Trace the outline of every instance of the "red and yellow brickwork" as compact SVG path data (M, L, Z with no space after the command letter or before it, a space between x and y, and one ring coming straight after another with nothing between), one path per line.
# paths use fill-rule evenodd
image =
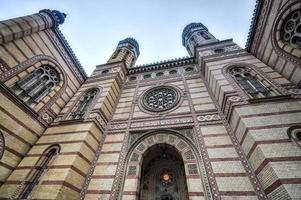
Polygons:
M188 199L297 199L301 196L300 189L301 181L300 168L301 146L290 138L289 128L301 126L301 103L296 80L301 78L298 66L291 66L291 60L284 57L276 58L268 33L273 27L266 26L260 45L256 39L256 32L248 52L238 46L231 40L218 41L204 25L195 23L188 25L183 32L183 44L189 47L190 57L141 66L133 66L139 55L139 45L132 37L120 41L115 51L107 63L96 67L92 75L88 78L57 27L64 22L66 16L58 11L42 10L40 13L0 22L0 133L4 139L0 138L0 199L16 199L25 195L29 199L117 199L132 200L140 198L142 187L143 167L149 149L162 145L170 146L182 161ZM48 65L57 70L60 82L36 104L28 105L13 90L14 85L36 71L41 65ZM253 98L229 75L229 69L236 66L250 67L263 82L277 90L277 95L259 99ZM159 112L145 107L145 95L150 89L162 87L170 88L176 91L177 100L174 106L169 109ZM93 90L97 91L82 117L73 117L87 93ZM268 6L276 14L287 2L272 4L268 1L263 6ZM56 147L56 154L44 165L40 164L51 154L46 154L51 147ZM194 35L196 28L209 35ZM190 40L191 35L196 36L196 40ZM261 10L263 15L267 11Z

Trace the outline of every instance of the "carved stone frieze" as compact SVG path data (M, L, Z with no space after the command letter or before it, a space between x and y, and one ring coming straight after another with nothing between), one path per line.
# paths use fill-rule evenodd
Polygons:
M160 126L176 124L180 124L191 123L193 122L193 119L191 117L187 117L187 118L168 119L164 120L156 120L149 122L151 121L141 122L134 122L131 124L131 128L145 127Z
M199 122L212 121L221 120L220 116L217 114L212 114L210 115L206 115L198 116L197 119Z

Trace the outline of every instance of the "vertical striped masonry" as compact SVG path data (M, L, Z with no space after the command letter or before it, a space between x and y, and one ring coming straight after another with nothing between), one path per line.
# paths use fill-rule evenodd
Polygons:
M186 26L182 35L182 43L191 57L175 59L139 66L134 65L140 53L138 43L133 37L121 40L107 63L97 66L91 76L87 76L59 28L66 18L65 14L55 10L41 10L38 14L0 21L0 199L17 199L23 197L29 199L95 200L132 200L145 198L145 190L153 191L151 195L163 198L174 198L178 191L169 192L170 188L176 188L191 200L250 199L299 199L301 195L301 159L300 136L301 113L300 88L300 50L281 39L282 22L291 16L290 11L300 9L301 5L297 0L274 1L268 0L258 0L246 50L242 49L230 39L221 41L214 37L202 23L192 23ZM179 160L172 169L178 169L184 182L176 187L166 187L170 182L164 182L160 170L169 171L168 177L176 178L170 169L161 169L149 179L157 185L147 185L147 168L157 169L156 161L167 157ZM57 83L39 99L27 103L37 91L32 83L44 84L38 74L46 65L57 73ZM247 69L241 77L229 73L229 69ZM259 87L263 89L258 96L255 90ZM253 90L246 90L247 84L253 86ZM169 107L162 110L157 105Z

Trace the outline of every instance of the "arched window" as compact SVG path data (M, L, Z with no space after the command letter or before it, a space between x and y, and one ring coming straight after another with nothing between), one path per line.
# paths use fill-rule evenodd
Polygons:
M59 145L54 145L50 147L43 153L43 154L40 160L38 161L37 166L37 167L33 173L29 175L30 179L29 184L25 187L19 198L22 199L27 199L33 190L36 185L38 185L39 182L41 178L44 173L48 168L49 164L58 153L59 153L60 149Z
M51 91L59 82L60 81L59 74L54 68L49 65L42 65L41 67L26 76L21 80L17 82L16 83L12 88L12 89L16 95L20 97L24 102L31 106L32 105L37 103Z
M76 106L74 111L71 114L71 119L82 119L87 111L93 100L98 93L98 89L91 89L93 90L89 90L80 100Z
M246 67L237 66L230 69L229 72L234 79L243 90L252 98L261 98L274 96L279 95L279 92L272 87L272 85L265 81L253 70L247 67Z
M298 9L289 14L285 19L282 25L281 29L280 36L284 43L289 45L293 48L296 48L301 50L301 9Z

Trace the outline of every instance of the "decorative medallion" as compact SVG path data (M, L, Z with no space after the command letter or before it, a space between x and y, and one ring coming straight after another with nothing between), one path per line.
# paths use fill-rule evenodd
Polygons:
M160 181L163 186L168 186L172 184L173 182L173 174L169 171L171 170L165 169L161 172L160 177Z
M180 96L178 91L172 87L166 86L161 86L150 89L144 95L142 100L142 104L145 109L149 111L155 112L159 112L168 110L174 107L178 103L180 98L178 97Z

